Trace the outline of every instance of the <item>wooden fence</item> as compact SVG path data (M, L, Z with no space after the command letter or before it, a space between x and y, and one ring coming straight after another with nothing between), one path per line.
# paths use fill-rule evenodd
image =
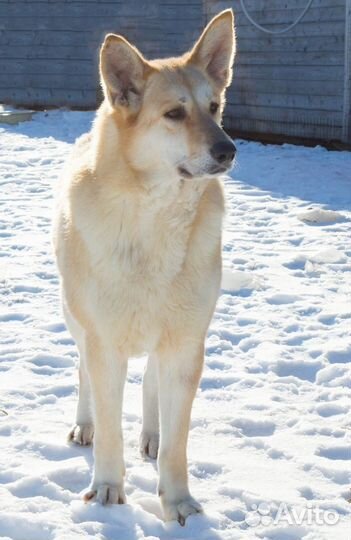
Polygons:
M302 20L287 33L269 34L260 30L249 21L243 7L254 21L270 31L283 30L299 17L308 0L18 0L0 0L0 102L10 104L43 107L65 106L79 108L95 108L99 98L97 71L98 48L106 32L122 33L142 50L146 56L157 57L182 53L192 44L207 21L222 9L229 7L234 8L237 42L237 51L233 84L229 91L225 125L238 133L266 133L351 142L351 0L314 0Z

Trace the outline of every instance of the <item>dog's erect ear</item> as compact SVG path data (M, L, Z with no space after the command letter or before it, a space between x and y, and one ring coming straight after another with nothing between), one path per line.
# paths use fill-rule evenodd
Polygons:
M212 19L203 32L190 54L189 62L203 69L219 88L223 89L231 84L232 72L232 67L235 51L234 18L232 10L229 9L222 12Z
M114 108L121 107L129 107L132 111L136 111L139 107L147 73L150 69L146 61L138 50L122 37L114 34L108 34L105 39L100 52L100 73L103 89L106 97Z

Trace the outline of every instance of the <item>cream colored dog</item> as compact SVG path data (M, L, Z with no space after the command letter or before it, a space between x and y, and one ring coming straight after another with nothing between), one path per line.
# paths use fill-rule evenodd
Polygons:
M204 359L204 340L215 306L221 279L221 225L224 205L221 186L217 176L231 167L236 148L220 126L225 90L230 83L234 49L233 13L227 9L211 21L191 51L179 58L149 61L121 36L108 34L101 48L100 69L105 99L98 112L91 132L78 140L59 189L58 208L54 231L54 243L62 284L64 311L68 326L78 346L80 355L79 396L76 424L69 437L78 444L90 444L94 435L94 476L85 500L95 500L104 503L125 503L123 447L121 424L123 388L126 376L128 357L149 353L149 359L143 382L143 423L141 437L141 452L154 459L158 453L159 491L166 521L176 519L183 525L188 515L201 511L201 507L191 496L188 490L186 449L192 403L198 386Z

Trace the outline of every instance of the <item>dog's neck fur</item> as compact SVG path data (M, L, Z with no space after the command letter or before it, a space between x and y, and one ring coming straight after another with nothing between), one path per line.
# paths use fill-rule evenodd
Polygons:
M113 116L99 111L90 137L82 140L81 153L90 159L89 174L79 177L72 194L74 211L69 213L75 217L75 226L79 232L87 248L94 272L98 269L102 275L110 271L105 264L106 260L112 261L112 266L118 268L126 283L132 282L139 286L141 272L155 280L162 269L164 283L170 283L183 264L192 227L201 205L201 199L211 179L193 179L183 181L175 176L171 178L150 178L134 171L120 151L120 135L118 127ZM86 208L90 208L89 214L86 213ZM110 279L106 274L106 282ZM84 140L87 144L84 150ZM82 205L83 198L86 204Z

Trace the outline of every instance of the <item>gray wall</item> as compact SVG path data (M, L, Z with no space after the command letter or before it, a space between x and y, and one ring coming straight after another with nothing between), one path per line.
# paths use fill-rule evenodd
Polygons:
M106 31L121 33L133 42L150 58L180 53L187 49L197 37L203 25L215 14L228 6L234 9L237 40L237 52L233 84L228 93L225 125L239 132L259 132L325 139L351 140L350 119L351 54L345 58L345 39L346 1L350 9L351 0L314 0L311 8L303 19L293 30L278 36L268 35L255 28L247 19L238 0L0 0L0 102L31 106L68 106L82 108L96 107L99 91L97 75L97 56L99 46ZM244 0L247 8L256 21L272 29L284 28L299 15L308 0ZM351 46L351 40L349 35L348 50Z
M345 112L344 107L345 45L345 21L346 17L345 0L314 0L310 9L300 23L287 33L279 35L269 35L255 28L248 20L242 10L239 0L222 1L212 0L205 0L208 17L227 7L233 7L235 14L237 49L233 84L229 94L227 112L227 125L236 130L246 132L258 132L324 139L342 139ZM245 6L254 20L263 26L273 30L284 28L294 21L307 3L307 0L245 0Z
M203 0L151 0L147 1L133 0L0 0L0 102L31 106L48 106L95 107L99 90L97 71L98 50L106 32L121 33L139 47L146 56L157 57L184 52L197 36L203 24Z

